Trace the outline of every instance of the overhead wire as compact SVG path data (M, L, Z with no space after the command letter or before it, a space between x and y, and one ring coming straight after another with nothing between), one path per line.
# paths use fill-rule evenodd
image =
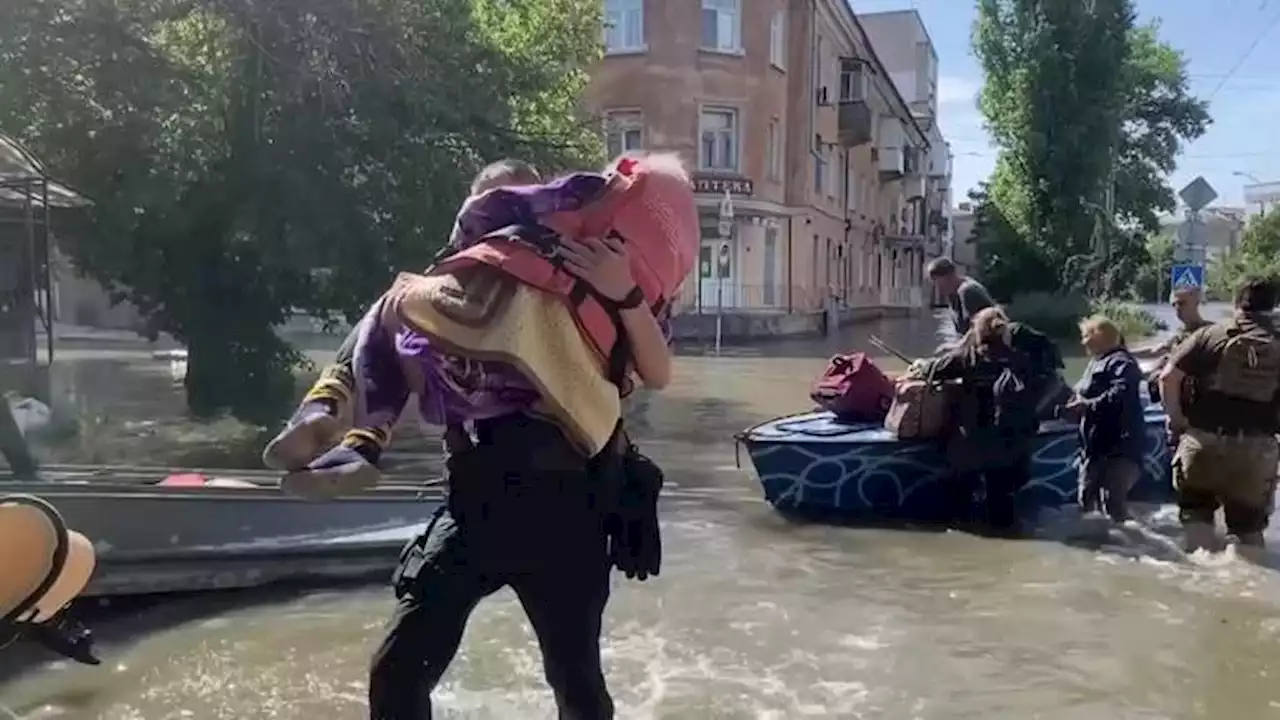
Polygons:
M1257 49L1263 41L1277 25L1280 25L1280 11L1265 24L1262 31L1246 48L1244 52L1224 75L1208 96L1207 101L1212 101L1234 74L1238 71ZM1269 1L1265 0L1259 10L1263 11L1267 6Z

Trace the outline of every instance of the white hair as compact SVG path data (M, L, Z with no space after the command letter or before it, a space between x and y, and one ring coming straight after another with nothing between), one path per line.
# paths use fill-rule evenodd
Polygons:
M1193 298L1197 301L1203 301L1204 297L1202 288L1194 285L1185 285L1173 289L1170 293L1169 302L1174 302L1180 296L1189 296Z

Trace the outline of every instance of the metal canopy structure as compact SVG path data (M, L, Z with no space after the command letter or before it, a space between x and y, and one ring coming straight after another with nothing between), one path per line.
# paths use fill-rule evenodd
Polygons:
M50 179L42 164L14 139L0 133L0 360L9 365L27 363L33 369L40 364L40 345L43 338L45 363L52 363L54 345L52 260L53 256L52 219L54 209L82 207L88 202L71 189Z
M43 166L15 140L0 133L0 391L18 390L28 392L41 383L40 333L44 335L44 364L52 366L54 349L53 233L51 228L54 209L81 207L89 204L79 194L49 178ZM8 463L10 472L19 479L34 479L38 471L38 464L15 421L6 397L0 396L0 453Z

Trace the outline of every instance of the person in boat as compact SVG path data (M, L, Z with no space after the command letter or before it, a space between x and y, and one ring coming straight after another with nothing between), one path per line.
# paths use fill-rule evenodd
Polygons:
M657 572L662 551L655 510L662 472L634 449L621 428L621 400L638 380L660 389L670 380L671 356L660 318L693 266L699 240L697 210L688 174L676 155L649 154L619 158L602 173L577 173L540 186L495 188L467 209L458 225L482 240L451 255L422 275L403 274L362 320L354 353L356 422L341 443L297 473L314 487L341 485L355 475L374 482L388 427L414 392L422 419L435 424L475 424L464 446L452 448L446 462L446 502L432 517L425 532L406 546L394 579L397 609L372 662L369 685L370 718L384 720L431 717L430 696L458 649L469 615L480 600L503 587L512 587L524 606L543 652L544 670L563 718L612 718L614 710L602 670L599 643L612 566L642 580Z
M1172 350L1184 341L1194 332L1213 323L1202 317L1200 310L1203 300L1203 293L1200 287L1193 286L1182 286L1174 289L1170 297L1170 303L1175 312L1179 326L1171 336L1163 342L1144 348L1139 348L1132 351L1133 356L1139 360L1155 359L1154 365L1147 370L1146 377L1150 397L1153 401L1159 401L1159 376ZM1184 391L1184 402L1194 389L1188 386Z
M1078 413L1081 456L1079 476L1079 502L1084 513L1105 512L1113 522L1120 523L1128 519L1127 495L1140 476L1145 442L1146 428L1140 392L1142 373L1136 360L1126 347L1122 333L1114 322L1104 316L1093 316L1080 323L1081 344L1091 358L1066 409Z
M1017 531L1016 494L1030 479L1032 448L1039 426L1037 406L1049 368L1056 374L1054 358L1061 360L1052 341L1031 327L1010 321L1002 309L993 306L977 312L962 344L912 372L927 372L936 380L962 380L957 412L956 434L947 442L947 453L953 475L947 484L952 495L950 504L958 516L967 514L979 485L985 486L987 528L996 534L1012 534Z
M338 350L334 362L325 368L307 393L284 428L264 449L263 461L268 468L285 471L300 470L339 440L351 415L351 401L356 389L352 360L359 333L353 328ZM517 159L505 158L485 166L475 177L452 229L448 243L437 256L439 260L479 239L466 234L461 226L461 219L483 194L497 187L534 185L542 180L536 167ZM464 432L460 427L447 428L446 436L449 441L458 442Z
M954 330L957 337L963 337L970 329L973 317L983 309L996 306L985 286L972 278L965 276L951 259L944 257L938 257L929 262L926 268L929 277L950 308ZM942 349L950 349L954 345L944 345Z
M0 650L19 639L27 639L72 660L89 665L100 664L92 649L92 633L69 615L68 606L87 586L96 564L96 554L92 543L82 534L66 527L64 520L52 505L40 498L28 495L0 495Z
M1188 551L1213 548L1216 544L1215 513L1222 506L1228 531L1245 547L1261 548L1270 513L1280 452L1275 436L1280 429L1280 336L1271 316L1277 304L1276 287L1266 280L1248 279L1236 291L1233 317L1195 331L1172 351L1160 376L1162 404L1178 440L1173 462L1173 477ZM1186 378L1194 380L1196 391L1185 403L1182 394Z

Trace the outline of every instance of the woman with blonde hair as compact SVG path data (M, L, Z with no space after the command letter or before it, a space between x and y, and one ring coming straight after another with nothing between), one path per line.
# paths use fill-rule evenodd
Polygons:
M1136 359L1127 348L1120 328L1106 316L1089 317L1080 323L1081 343L1092 359L1075 388L1075 395L1066 408L1079 413L1079 438L1082 461L1080 465L1079 502L1084 513L1104 512L1116 523L1128 519L1126 496L1140 476L1146 430L1140 391L1143 375Z

